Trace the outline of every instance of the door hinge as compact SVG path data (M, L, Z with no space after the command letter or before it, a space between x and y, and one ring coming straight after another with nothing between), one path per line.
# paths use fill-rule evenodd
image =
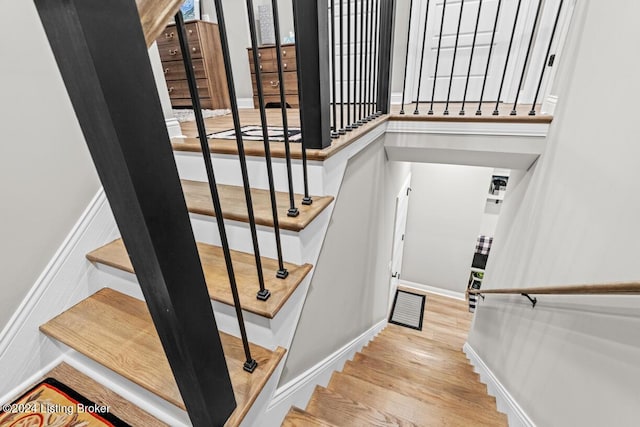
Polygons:
M552 67L555 61L555 54L553 54L549 56L548 63L547 65L550 67Z
M401 238L402 241L404 241L405 235L404 233Z
M413 190L409 187L407 187L407 190L406 195L409 196L409 192Z

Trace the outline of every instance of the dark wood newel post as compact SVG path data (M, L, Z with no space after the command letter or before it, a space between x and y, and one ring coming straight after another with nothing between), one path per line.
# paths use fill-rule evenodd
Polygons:
M144 39L139 17L134 0L35 0L36 5L95 165L129 254L157 331L193 425L198 426L222 426L236 406L234 395L194 238Z
M331 144L330 89L330 73L328 4L326 0L293 0L293 7L295 31L300 113L303 143L306 148L315 149L327 148Z

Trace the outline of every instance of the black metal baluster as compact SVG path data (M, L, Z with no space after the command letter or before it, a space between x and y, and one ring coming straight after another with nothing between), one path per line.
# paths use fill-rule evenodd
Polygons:
M359 76L358 109L358 117L357 124L362 126L363 122L362 120L363 114L363 101L364 63L364 34L365 36L364 27L364 20L365 14L364 10L365 4L365 0L360 0L361 5L360 10L360 28L359 51Z
M229 280L232 293L246 360L243 367L246 372L254 372L258 363L252 358L247 336L229 247L220 200L217 188L205 126L194 72L183 19L182 12L178 12L175 16L176 27L182 52L190 92L203 156L215 213ZM235 119L237 115L237 107L230 65L228 46L221 4L216 4L216 7L224 57L229 85L229 93ZM248 199L247 204L250 211L250 221L252 218L252 207ZM241 138L239 122L236 131L237 138ZM254 240L254 247L257 247L257 240ZM240 156L241 143L238 148ZM252 223L255 229L255 222ZM257 69L258 63L255 63Z
M510 40L505 61L505 64L499 89L494 110L492 115L499 115L499 111L498 108L504 84L504 81L506 74L509 62L510 55L515 33L516 29L522 0L518 0L518 2L514 20L514 22L510 38Z
M421 52L420 63L418 78L418 84L416 96L416 105L415 109L413 113L415 115L419 115L420 93L424 62L424 57L426 42L427 29L429 10L429 0L427 0L427 4L425 18L425 23L423 32L423 36Z
M525 57L525 61L523 67L516 93L516 97L510 115L514 116L514 115L518 114L516 110L521 88L523 83L527 68L528 62L530 57L531 49L533 45L533 41L535 36L541 9L542 9L543 0L539 0L530 37Z
M280 38L279 16L277 0L271 1L272 7L272 11L276 44L276 57L278 72L280 99L283 128L285 155L288 179L289 200L290 206L286 216L295 217L299 215L299 210L295 205L293 183L289 134L288 119L285 95L285 85L282 61L282 50ZM305 169L305 188L306 190L306 166ZM304 145L301 148L304 156ZM307 197L306 192L304 197Z
M371 96L372 80L373 76L372 72L373 48L373 39L374 35L373 28L373 0L367 0L368 41L367 52L367 64L366 91L365 95L366 101L366 114L365 121L372 121L371 114L372 107L371 103L372 99Z
M253 4L253 0L247 0L247 4L252 51L257 85L257 91L262 130L263 142L270 194L270 199L273 219L277 253L279 268L275 276L282 279L288 277L288 272L284 265L281 242L279 222L273 172L268 129L262 82L262 72L259 63L260 59L258 53L257 37L255 15ZM258 295L258 299L265 300L270 296L269 290L264 290L264 282L261 265L258 276L261 284L261 289Z
M372 113L373 117L377 117L382 114L377 108L377 88L379 75L378 71L379 71L377 64L379 63L379 55L378 51L380 42L379 26L380 28L379 3L380 0L375 0L375 7L374 20L375 24L374 35L374 51L372 60L373 62L373 75L371 91Z
M339 25L340 35L339 39L340 43L339 53L340 57L340 112L341 110L340 119L340 125L339 134L342 135L346 134L346 130L350 130L348 116L348 101L347 104L347 121L345 129L344 98L344 43L343 0L340 0L339 9ZM347 81L347 93L349 90L349 81ZM347 42L347 52L349 52L349 45ZM349 27L349 22L346 23ZM334 0L329 0L333 2ZM347 7L349 7L348 3Z
M527 115L533 116L536 114L535 107L541 88L546 68L548 64L547 63L551 50L558 24L563 4L563 0L560 0L559 6L557 11L555 20L548 46L544 59L541 72L540 77L535 95L532 104L531 109Z
M484 0L479 0L479 4L478 9L472 44L469 63L463 96L461 108L459 115L465 115L465 105L468 88L472 66L477 36L483 1Z
M337 96L336 73L336 57L335 46L336 42L335 19L335 13L334 6L335 0L330 0L331 27L331 51L332 83L332 126L331 137L335 138L339 137L337 126Z
M405 114L404 108L405 104L405 99L406 85L408 64L409 44L410 42L412 13L413 7L413 0L410 0L409 13L409 19L407 32L406 43L406 53L404 71L402 97L400 114L403 115ZM426 21L425 26L426 28Z
M351 0L347 0L347 127L347 131L353 130L354 128L351 118L351 52ZM354 72L355 70L355 60L354 62ZM354 85L355 87L355 80ZM354 116L355 118L355 111Z
M482 104L489 70L490 66L497 26L499 19L501 4L502 0L498 0L497 7L496 15L492 32L487 62L485 71L483 79L483 83L481 91L480 98L477 110L475 114L478 115L482 115Z
M433 108L435 93L437 82L437 75L441 46L442 35L446 8L446 0L444 0L441 21L439 36L437 52L435 68L434 73L434 78L432 92L430 108L427 115L433 115L434 113Z
M460 10L457 29L454 48L450 78L445 109L442 115L449 115L449 110L448 110L453 80L456 60L460 30L463 12L464 6L464 0L462 0L460 6Z

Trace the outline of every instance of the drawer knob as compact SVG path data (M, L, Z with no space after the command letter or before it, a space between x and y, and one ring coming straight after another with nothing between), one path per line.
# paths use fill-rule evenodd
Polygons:
M178 50L176 49L170 49L169 52L170 55L175 56L177 54Z
M192 50L193 52L197 52L197 48L195 47L193 47Z
M169 87L168 92L171 93L174 91L174 87Z
M279 86L280 85L280 81L270 81L270 85L275 88Z
M283 68L286 69L288 68L288 64L287 63L283 63Z
M259 67L260 70L263 70L263 66L261 64Z
M286 50L283 50L282 53L283 56L286 56L287 52Z
M192 35L193 34L193 30L190 29L188 32L189 35Z
M174 32L169 32L171 33L165 33L165 35L166 39L170 39L174 38Z
M259 57L257 58L261 58L261 53L259 52L257 56Z
M165 68L164 70L164 74L167 74L169 72L169 68Z

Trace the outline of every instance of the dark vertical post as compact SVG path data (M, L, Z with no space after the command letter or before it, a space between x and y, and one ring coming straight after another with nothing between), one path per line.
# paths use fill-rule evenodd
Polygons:
M474 54L477 36L479 24L482 8L483 0L479 0L478 10L476 20L470 55L470 57L466 79L461 108L459 115L465 115L465 105L468 88L473 61Z
M477 110L475 114L478 115L482 115L482 106L483 98L486 86L487 79L489 71L496 33L497 26L499 19L501 4L502 0L498 0L495 20L494 22L487 61L483 79L483 83Z
M372 60L372 65L373 69L370 100L372 104L372 114L375 118L380 114L377 109L377 105L376 98L377 97L376 90L379 76L378 73L378 69L377 65L378 61L378 52L380 40L379 27L380 20L379 13L379 0L374 0L375 4L374 20L375 24L374 35L374 50Z
M337 78L336 73L336 55L335 48L336 42L335 19L335 15L334 0L330 0L331 25L331 65L332 87L331 97L332 99L332 124L331 137L335 138L339 137L337 122L337 87L336 82Z
M378 59L378 66L377 111L382 114L387 114L390 112L391 90L391 83L392 77L391 66L393 55L393 48L396 5L396 0L380 0L380 45Z
M425 23L423 31L422 45L421 50L420 64L418 76L418 84L416 96L416 104L415 109L413 113L415 115L419 115L420 96L420 92L423 72L424 64L424 56L426 44L427 27L428 23L429 7L429 0L427 0L427 5L425 17Z
M37 0L35 3L87 144L124 241L161 342L193 425L223 425L233 411L236 403L206 285L157 91L135 2L131 0L115 0L107 2L95 0ZM122 112L136 111L135 117Z
M179 11L175 16L176 26L184 64L198 131L211 196L217 218L222 218L217 223L222 245L229 280L242 339L246 357L245 368L248 372L252 372L257 366L251 355L239 298L226 232L221 206L211 159L211 155L206 134L206 130L198 92L196 79L186 35L182 13ZM271 294L264 289L263 280L257 298L266 300ZM257 263L259 279L262 279L262 265Z
M446 0L444 0L440 28L438 44L434 74L434 79L431 99L430 110L428 111L428 115L433 115L434 113L433 108L435 93L437 82L437 75L438 69L439 59L441 48L442 34L443 30L444 20L446 9Z
M340 46L339 52L340 58L340 78L341 82L340 87L340 97L341 113L339 135L345 135L347 130L350 130L349 115L349 103L348 99L349 87L349 80L347 80L347 118L346 127L345 129L344 98L344 28L343 21L344 17L343 10L343 0L339 0L340 2L339 12ZM350 49L349 40L347 40L347 61L348 61L349 53ZM349 36L349 20L347 23L347 39ZM347 63L347 74L349 74L349 61ZM349 2L346 7L349 8ZM350 79L348 75L346 79ZM329 0L333 2L335 0Z
M365 121L371 121L371 91L373 75L372 70L373 48L373 40L374 36L373 25L374 5L373 0L367 0L368 41L367 46L367 54L366 58L367 62L366 81L366 90L365 94L366 104L365 114L366 113Z
M545 72L547 65L547 61L549 57L553 43L559 20L563 4L563 0L560 0L559 6L557 11L555 20L548 46L544 59L540 76L537 88L532 104L531 109L528 114L532 116L536 115L535 107L539 94L542 84Z
M535 36L541 9L542 8L543 0L539 0L534 20L530 38L525 56L525 60L522 71L518 86L516 92L516 97L512 109L510 113L512 116L517 114L516 110L521 88L523 83L527 68L528 62L530 57L531 49L533 45L533 41Z
M259 65L260 57L259 59L257 40L255 15L253 5L253 0L247 0L247 4L250 34L255 72L256 76L258 100L262 131L263 141L263 145L265 152L265 159L267 170L274 230L279 267L276 277L284 279L288 276L288 272L284 266L282 251L279 222L273 172L267 119L266 115L263 89L262 82L262 72ZM270 295L268 290L264 290L264 282L261 267L258 272L261 288L257 298L264 300ZM291 182L291 176L288 181Z
M365 2L368 0L360 0L361 5L360 8L360 26L359 49L359 78L358 105L358 119L356 123L359 125L363 125L363 111L362 113L363 105L363 85L365 76L364 75L364 48L365 40L364 42L365 32Z
M328 147L331 143L330 133L329 84L329 74L328 17L326 0L293 0L294 24L295 30L298 82L300 102L300 116L304 148L322 149Z
M347 125L346 130L350 131L354 129L351 119L351 0L347 0L347 91ZM354 71L355 69L355 61L354 63ZM340 0L341 4L343 0Z
M409 11L409 19L407 32L406 45L406 51L404 71L403 85L401 107L400 114L403 115L405 114L404 108L405 102L405 98L407 74L408 62L409 47L411 31L411 22L413 6L413 0L410 0ZM425 29L426 27L426 21L425 23Z
M495 107L492 115L499 115L499 112L498 108L504 84L506 73L508 68L509 60L514 38L515 33L518 21L519 13L521 5L522 0L518 0L518 2L514 19L514 22L507 51L504 68L496 101Z
M464 0L461 0L459 16L454 48L450 78L445 109L442 115L450 115L448 110L453 80L456 60L457 56L458 43L459 39L461 23L463 14L464 4Z

